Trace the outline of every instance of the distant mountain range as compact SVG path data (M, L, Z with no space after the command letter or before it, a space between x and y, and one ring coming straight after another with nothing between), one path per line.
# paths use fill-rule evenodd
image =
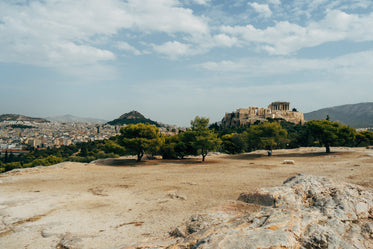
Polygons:
M47 120L42 118L34 118L21 115L17 114L2 114L4 115L0 115L0 122L7 121L27 121L41 123L48 123L51 122Z
M131 124L144 123L148 123L156 126L158 127L162 126L159 123L150 119L146 118L140 113L136 111L132 111L122 115L118 118L109 122L108 123L108 124L113 125L120 125Z
M66 115L50 117L47 117L48 120L58 122L78 122L91 123L95 123L102 124L107 122L106 120L93 118L85 117L79 117L68 114Z
M351 104L332 107L322 109L304 114L305 119L306 121L313 120L325 120L328 114L330 121L335 121L356 128L364 128L373 127L373 102L366 102L368 103Z

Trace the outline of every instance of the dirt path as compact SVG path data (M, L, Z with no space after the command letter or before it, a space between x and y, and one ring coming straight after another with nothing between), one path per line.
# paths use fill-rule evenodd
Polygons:
M78 248L116 248L143 240L164 237L170 231L192 215L203 212L208 209L236 199L240 193L254 188L280 185L285 179L298 173L306 173L331 177L338 180L373 187L373 150L362 148L333 148L331 154L325 154L323 148L301 148L301 149L273 151L273 157L267 157L265 151L261 151L233 156L225 155L207 156L207 163L199 163L200 158L193 158L180 161L151 160L138 164L128 159L102 160L94 164L64 163L54 166L21 170L0 175L0 248L58 248L58 243L62 240ZM283 164L283 160L294 160L296 164Z

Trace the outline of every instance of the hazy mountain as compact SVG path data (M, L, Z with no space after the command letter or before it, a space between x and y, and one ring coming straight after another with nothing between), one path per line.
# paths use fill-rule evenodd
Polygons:
M112 121L108 122L108 124L113 125L136 124L139 123L147 123L160 127L160 124L157 122L150 119L146 118L140 113L136 111L131 111L131 112L123 114L118 118Z
M66 115L50 117L45 118L51 121L62 122L78 122L95 123L103 123L107 122L106 120L93 118L85 117L79 117L68 114Z
M41 123L46 123L51 122L47 120L42 118L37 118L29 117L17 114L2 114L4 115L0 115L0 122L7 121L27 121Z
M351 126L355 128L362 128L373 127L373 102L369 102L367 103L351 104L332 107L328 108L324 108L319 110L304 114L306 121L313 120L322 120L326 119L327 115L329 115L330 121L335 121Z

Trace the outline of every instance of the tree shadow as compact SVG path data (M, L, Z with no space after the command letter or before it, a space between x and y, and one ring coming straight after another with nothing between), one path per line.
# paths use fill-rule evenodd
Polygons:
M148 161L143 161L137 162L137 160L136 159L132 159L114 158L109 158L107 159L99 159L91 163L92 164L102 166L138 166L147 165L148 163Z
M121 166L126 167L147 166L163 164L178 164L189 165L206 164L210 164L218 162L215 160L208 160L208 157L205 162L202 162L200 158L196 158L174 159L144 159L138 163L136 159L111 158L107 158L109 159L100 159L95 161L90 164L92 164L100 166L116 166L120 167Z
M323 152L293 152L285 153L273 151L272 156L268 157L267 153L263 152L263 154L249 154L251 153L245 154L231 155L230 154L229 159L240 160L253 160L261 158L273 158L284 157L288 158L293 157L297 158L296 157L300 158L305 157L321 157L334 155L332 156L342 155L350 152L333 152L329 153Z
M320 157L329 156L334 155L332 156L342 155L350 152L332 152L328 153L324 152L308 152L304 153L300 152L299 153L293 152L289 153L277 154L272 154L272 157Z
M210 164L219 162L216 160L209 160L209 159L207 156L204 162L201 161L201 158L193 158L175 159L168 159L156 160L159 161L160 163L167 164L182 164L187 165L204 164Z
M243 154L231 155L227 156L227 158L237 160L253 160L263 157L268 157L267 155L263 154L245 154L247 153Z

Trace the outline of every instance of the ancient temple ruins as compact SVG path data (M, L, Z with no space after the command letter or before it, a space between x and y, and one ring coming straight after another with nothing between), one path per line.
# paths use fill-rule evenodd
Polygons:
M268 118L277 119L283 119L289 122L300 124L298 123L304 124L304 117L303 113L299 112L290 110L290 102L273 102L266 108L253 107L245 108L241 108L236 110L236 112L226 113L224 118L222 120L222 127L226 128L231 127L237 127L246 126L254 123L257 121L263 122L268 120Z

